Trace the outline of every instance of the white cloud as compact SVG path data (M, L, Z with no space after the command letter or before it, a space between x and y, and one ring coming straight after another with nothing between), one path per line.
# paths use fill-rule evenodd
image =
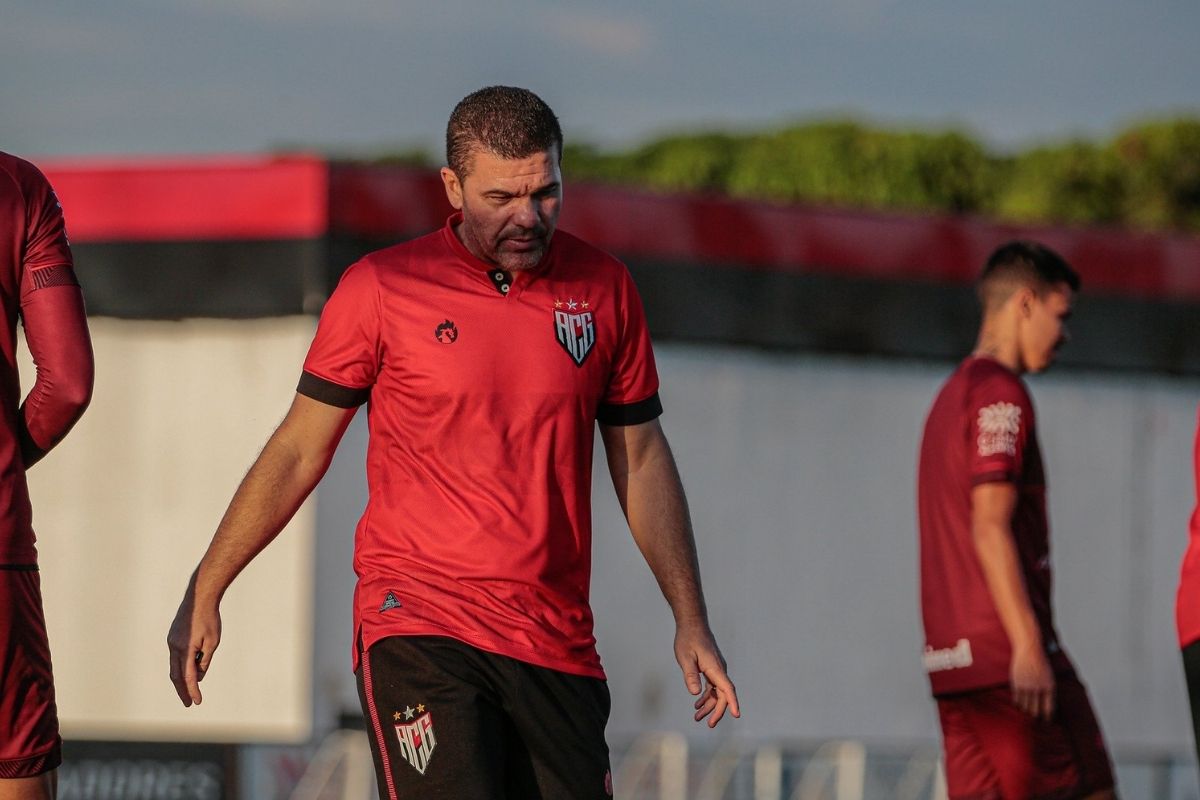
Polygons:
M652 51L656 40L652 27L647 21L629 16L618 17L602 9L564 8L547 9L540 19L546 33L565 44L579 47L601 56L626 59L643 57Z
M208 0L204 3L183 2L183 6L193 13L207 13L214 16L237 16L259 22L282 24L352 23L359 24L401 24L407 17L423 14L423 7L414 2L389 2L385 0L345 0L334 4L326 0Z

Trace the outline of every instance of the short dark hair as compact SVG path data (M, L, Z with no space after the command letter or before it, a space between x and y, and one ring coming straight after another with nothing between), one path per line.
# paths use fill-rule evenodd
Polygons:
M477 147L504 158L523 158L556 147L561 160L563 138L558 119L548 105L534 93L526 89L506 86L489 86L469 94L458 103L450 116L446 133L446 153L448 167L462 179L468 172L472 151Z
M1036 242L1025 240L1014 240L1001 245L989 257L980 276L977 286L977 295L985 310L996 307L1008 299L1016 289L1022 286L1029 286L1040 296L1064 283L1076 292L1081 288L1081 278L1068 262L1052 249Z

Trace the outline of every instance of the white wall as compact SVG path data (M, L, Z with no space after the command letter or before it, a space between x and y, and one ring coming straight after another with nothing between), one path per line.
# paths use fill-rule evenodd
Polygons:
M311 729L312 573L313 509L307 504L277 542L252 564L223 600L223 640L203 686L204 704L185 711L170 684L165 637L185 586L241 477L288 406L315 323L308 317L237 323L194 321L175 323L90 320L98 372L93 404L69 437L29 473L44 595L64 735L78 738L305 741ZM32 383L32 366L24 356L20 368L26 390Z
M682 729L704 738L725 736L809 738L848 736L910 742L934 740L937 730L919 658L922 641L917 606L914 466L924 412L952 365L826 358L664 344L658 347L668 430L689 492L712 619L744 701L745 718L710 735L690 722L690 702L671 657L672 619L624 524L597 454L593 598L600 646L615 696L610 736L615 742L647 729ZM95 403L79 429L31 475L61 707L68 735L295 740L331 727L340 711L358 711L349 661L352 536L364 500L365 419L358 415L312 505L235 584L225 603L225 637L202 709L182 711L166 678L165 632L187 578L238 481L289 402L314 323L300 319L253 322L136 323L93 320L100 375ZM1032 379L1049 476L1059 627L1093 693L1106 732L1117 749L1151 748L1186 754L1190 739L1173 625L1173 594L1191 503L1190 448L1200 381L1148 376L1059 372Z
M617 741L649 729L682 729L702 738L736 734L749 737L825 738L843 736L909 742L936 738L936 724L919 658L922 641L917 603L914 469L919 436L928 404L953 365L766 354L747 350L661 345L657 348L666 412L662 420L676 452L691 502L712 621L745 705L743 720L711 734L690 723L690 702L671 656L673 626L667 608L628 534L597 451L593 596L600 646L615 698L609 737ZM1052 373L1032 379L1049 479L1059 628L1091 690L1109 740L1117 749L1163 749L1185 755L1191 744L1173 623L1173 596L1192 498L1190 449L1200 382L1141 375ZM320 538L345 541L366 495L361 475L366 429L360 413L319 493ZM333 686L349 645L348 610L333 625L318 629L318 642L337 640L325 679ZM335 563L321 544L318 580L345 606L349 589L334 585L348 574L348 545ZM343 704L355 704L353 693L343 690Z
M920 431L928 405L951 366L767 356L730 350L661 348L667 429L679 456L694 513L713 620L746 702L743 732L749 736L933 738L937 730L918 659L921 641L917 601L914 467ZM1059 628L1093 692L1107 734L1116 747L1150 747L1184 751L1191 745L1173 625L1173 595L1192 499L1190 448L1200 384L1143 376L1050 374L1032 380L1049 478ZM665 613L638 614L655 603L655 589L636 569L636 555L601 538L594 590L601 640L617 695L612 730L686 725L687 707L673 672L664 665L671 628ZM619 538L619 520L607 502L596 526ZM605 586L619 575L635 576L632 585ZM664 685L670 701L650 702Z

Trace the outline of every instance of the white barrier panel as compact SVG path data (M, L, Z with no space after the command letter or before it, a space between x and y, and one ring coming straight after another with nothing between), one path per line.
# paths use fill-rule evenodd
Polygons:
M261 321L127 322L91 319L98 380L91 408L62 445L29 473L63 735L80 738L256 741L302 741L310 737L312 709L313 513L308 506L232 586L223 603L223 640L202 689L205 699L200 707L184 710L168 678L166 634L185 586L239 481L288 407L315 323L308 317ZM20 366L26 391L33 383L33 367L26 358Z

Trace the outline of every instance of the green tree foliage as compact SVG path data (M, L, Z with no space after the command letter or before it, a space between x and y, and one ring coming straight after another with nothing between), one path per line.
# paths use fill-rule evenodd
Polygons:
M1123 207L1123 220L1134 226L1200 231L1200 119L1180 119L1172 121L1144 124L1129 129L1118 136L1111 149L1120 163L1127 187Z
M564 167L572 176L612 183L623 183L667 191L726 192L733 160L742 147L742 138L722 133L666 136L629 152L606 154L589 145L565 145L563 159Z
M962 134L886 133L851 122L833 122L791 127L777 132L739 136L730 134L677 135L659 139L628 152L604 153L589 145L566 145L563 168L572 178L640 186L658 190L716 192L747 198L791 202L807 202L874 208L973 211L987 207L991 163L981 147Z
M1018 155L997 170L1000 180L994 212L1001 217L1026 222L1090 223L1123 223L1127 184L1127 176L1113 150L1082 141L1073 141L1060 146L1037 148Z
M727 191L736 196L860 207L923 210L977 211L986 207L989 192L987 177L992 167L984 150L962 134L892 133L868 129L851 121L792 127L773 134L750 137L742 151L734 157Z
M715 132L667 135L626 151L605 151L588 144L567 143L562 159L568 180L584 180L674 192L704 192L768 201L911 212L973 213L1032 223L1125 225L1135 228L1200 232L1200 118L1183 118L1135 125L1104 142L1077 140L1035 147L1011 156L992 153L971 137L958 131L926 132L888 130L846 120L798 124L775 130L740 134ZM407 153L404 161L415 164L418 155Z

